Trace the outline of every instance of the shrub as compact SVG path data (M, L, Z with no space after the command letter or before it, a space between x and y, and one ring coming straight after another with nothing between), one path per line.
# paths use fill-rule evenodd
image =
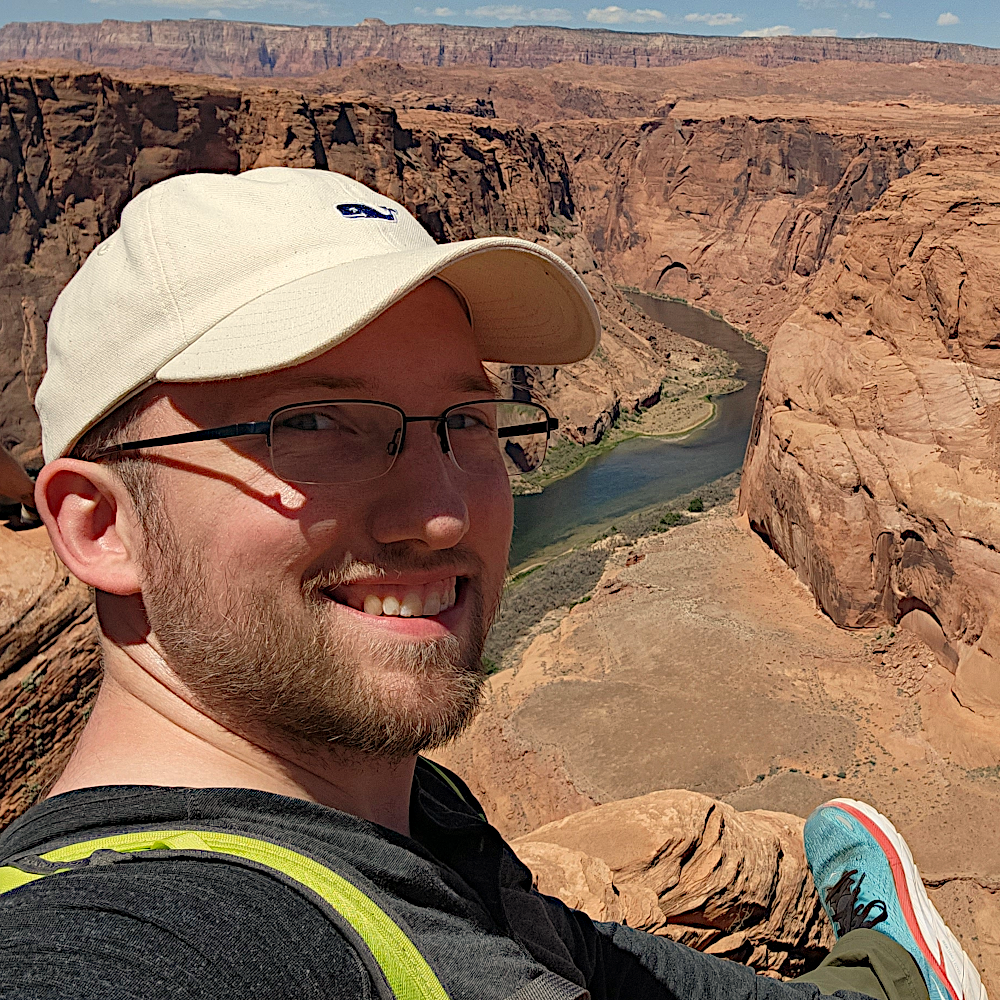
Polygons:
M699 513L704 511L704 503L701 497L695 497L688 503L688 511L695 513Z

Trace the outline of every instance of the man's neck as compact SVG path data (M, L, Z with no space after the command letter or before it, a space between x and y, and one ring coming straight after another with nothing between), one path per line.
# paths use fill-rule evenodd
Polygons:
M252 788L327 805L409 836L409 806L416 757L394 761L362 756L341 756L329 753L305 754L264 747L227 730L137 665L122 662L122 650L106 650L105 678L90 716L66 768L49 793L49 797L79 788L113 785L153 785L177 787L229 787Z

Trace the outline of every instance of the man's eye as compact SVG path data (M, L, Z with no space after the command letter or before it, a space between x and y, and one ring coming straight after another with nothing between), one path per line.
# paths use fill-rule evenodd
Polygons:
M319 412L305 412L290 416L282 422L282 427L292 430L307 431L321 431L334 429L335 424L329 415Z
M490 423L484 415L468 411L461 411L449 414L446 421L448 430L452 431L484 429L491 430Z

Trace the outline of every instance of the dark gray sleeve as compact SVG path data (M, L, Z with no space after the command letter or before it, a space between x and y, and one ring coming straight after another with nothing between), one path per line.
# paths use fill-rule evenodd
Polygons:
M156 863L89 868L51 876L0 896L0 996L6 1000L200 1000L352 1000L373 997L373 984L357 953L320 909L295 891L263 873L226 865L209 865L189 859L172 859Z

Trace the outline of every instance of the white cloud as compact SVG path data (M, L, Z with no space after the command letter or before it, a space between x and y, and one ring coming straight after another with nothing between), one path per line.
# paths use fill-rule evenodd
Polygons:
M740 33L740 37L775 37L795 34L793 30L790 26L784 25L777 25L771 27L754 30L746 30Z
M878 33L870 32L856 32L851 37L862 39L869 38L875 38L879 37Z
M414 12L421 16L446 17L452 16L456 13L451 8L445 7L438 7L431 9L419 6L414 8Z
M960 18L951 12L946 12L939 15L936 22L937 26L952 26L960 23Z
M614 5L604 8L592 8L586 12L586 21L603 24L641 24L657 22L661 22L666 19L666 15L661 11L653 9L643 9L629 10Z
M892 18L892 14L886 11L881 11L883 12L879 12L877 16L881 19L885 19L887 20Z
M810 35L814 37L836 37L838 34L838 29L834 28L814 28L810 31Z
M873 10L877 5L877 0L798 0L798 6L806 10L815 10L820 9L844 11L851 7L862 10Z
M536 8L530 9L520 5L512 5L494 4L496 5L481 6L474 9L466 10L466 15L502 21L549 22L571 20L572 16L571 12L563 8Z
M712 27L721 26L728 26L743 22L743 18L731 13L721 13L711 14L689 13L683 18L687 22L691 22L702 23Z
M196 11L203 11L210 17L225 17L224 11L258 11L264 9L275 11L298 13L320 12L329 13L327 4L310 0L89 0L92 4L104 6L165 6Z

